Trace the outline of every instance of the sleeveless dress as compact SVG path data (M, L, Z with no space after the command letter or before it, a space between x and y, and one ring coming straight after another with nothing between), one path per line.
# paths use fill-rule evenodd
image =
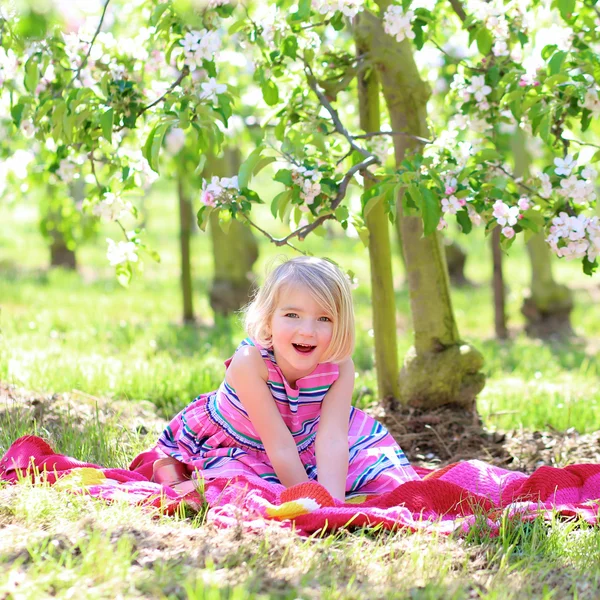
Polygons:
M198 396L171 421L159 438L158 448L168 455L186 464L197 471L195 476L210 480L223 477L230 478L241 475L249 478L258 477L270 483L280 484L262 443L234 389L224 379L218 390ZM309 479L317 480L315 445L322 401L330 387L338 379L339 367L332 363L322 363L310 374L296 381L296 387L290 386L276 362L273 349L263 348L247 337L239 346L252 345L259 350L268 369L267 384L283 420L292 434ZM378 494L393 490L401 483L419 479L401 449L383 425L359 409L352 407L349 422L349 466L346 487L346 498L362 495ZM232 358L224 362L227 368Z

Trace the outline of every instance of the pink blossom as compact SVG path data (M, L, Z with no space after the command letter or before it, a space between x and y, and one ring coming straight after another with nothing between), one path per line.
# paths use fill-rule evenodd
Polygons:
M206 206L212 207L216 207L216 201L214 195L209 191L203 191L201 195L201 202Z
M502 232L503 236L509 239L513 238L515 236L515 232L513 228L511 227L503 227Z

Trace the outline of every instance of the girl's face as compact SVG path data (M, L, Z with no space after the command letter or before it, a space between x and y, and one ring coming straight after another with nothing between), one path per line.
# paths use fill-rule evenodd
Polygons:
M271 328L272 342L276 360L289 383L293 384L298 379L311 373L321 361L331 341L333 332L333 316L320 305L313 297L305 285L285 285L280 289L277 302L271 320Z

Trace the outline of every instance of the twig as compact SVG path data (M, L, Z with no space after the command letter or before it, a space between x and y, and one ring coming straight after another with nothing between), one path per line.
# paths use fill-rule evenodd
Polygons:
M578 140L571 138L562 138L569 142L578 143L576 144L587 146L598 148L600 148L600 145L588 142L586 142Z
M361 134L351 136L355 139L366 139L374 137L387 135L390 136L403 136L411 138L424 144L432 143L432 141L422 137L398 131L386 131L382 130L382 131L373 132Z
M289 243L288 241L282 242L282 240L272 237L267 231L263 229L252 221L247 215L241 213L243 217L249 225L255 228L277 246L286 245L290 247L301 254L306 255L306 252Z
M499 170L512 179L517 185L521 187L527 191L532 195L536 196L542 199L546 204L548 201L548 199L544 198L535 190L529 186L520 181L517 181L517 178L513 174L508 171L501 165L500 165L486 161L488 165Z
M452 457L452 453L449 449L449 448L444 441L435 428L428 424L423 425L427 429L431 430L435 435L440 443L443 447L447 454L447 458L448 458Z
M305 70L308 84L317 96L322 106L327 110L331 117L336 131L343 135L348 141L353 150L358 152L365 157L374 156L367 150L357 145L353 137L343 125L338 114L318 87L317 81L309 65L305 61Z
M166 96L174 90L189 73L189 68L186 64L182 70L177 78L170 87L166 90L164 94L148 105L141 108L138 114L138 116L142 114L159 103L164 100Z
M94 43L101 30L105 16L110 0L106 0L100 19L98 26L92 39L85 57L75 73L75 74L66 87L69 88L80 75L81 72L86 65L88 61Z
M458 17L459 17L464 24L465 20L466 22L467 16L464 10L460 1L461 0L449 0L449 1Z

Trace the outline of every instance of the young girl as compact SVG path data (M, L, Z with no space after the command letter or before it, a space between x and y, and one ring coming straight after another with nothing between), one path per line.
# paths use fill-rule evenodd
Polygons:
M351 356L354 345L354 318L350 286L346 276L329 261L312 257L299 257L283 263L272 272L245 311L245 326L249 337L242 341L232 358L226 361L225 378L217 391L199 396L172 420L159 439L158 447L168 456L154 463L154 480L172 485L184 493L194 488L187 473L210 480L223 477L252 476L288 487L305 481L317 480L336 498L342 500L353 495L381 493L392 490L403 482L418 478L401 449L382 425L351 404L355 373Z

